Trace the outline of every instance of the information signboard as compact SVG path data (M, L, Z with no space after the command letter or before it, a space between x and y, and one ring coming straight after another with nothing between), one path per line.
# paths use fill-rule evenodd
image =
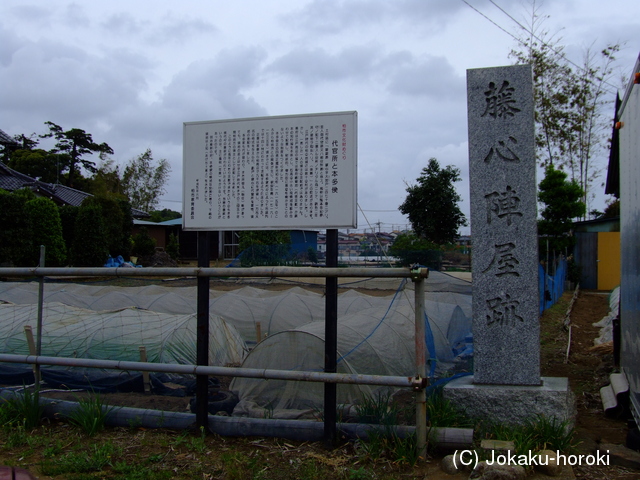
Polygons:
M184 123L183 166L183 230L234 230L314 228L316 229L357 228L357 112L341 112Z

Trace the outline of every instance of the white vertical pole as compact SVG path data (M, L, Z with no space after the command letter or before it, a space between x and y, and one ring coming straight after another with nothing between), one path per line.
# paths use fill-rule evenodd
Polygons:
M40 276L39 281L38 306L37 313L36 343L36 355L39 356L43 353L41 352L42 342L43 311L44 292L44 276ZM45 246L41 244L40 248L39 267L41 268L45 267ZM35 380L35 386L37 392L39 390L40 378L40 366L36 364L36 368L34 372Z

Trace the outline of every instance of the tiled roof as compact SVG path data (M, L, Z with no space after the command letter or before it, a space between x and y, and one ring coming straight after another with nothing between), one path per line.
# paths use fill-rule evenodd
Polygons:
M50 192L66 204L75 206L79 206L85 198L86 198L92 195L66 186L61 185L45 184L50 188Z
M16 190L32 184L36 181L33 178L11 169L0 162L0 188L10 191Z
M29 188L33 191L50 198L59 204L64 205L80 206L83 200L92 195L66 186L42 182L12 169L0 162L0 188L8 191L12 191L24 188ZM147 212L132 208L132 215L137 218L150 216Z
M2 130L0 128L0 144L18 144L15 140L14 138L13 138Z

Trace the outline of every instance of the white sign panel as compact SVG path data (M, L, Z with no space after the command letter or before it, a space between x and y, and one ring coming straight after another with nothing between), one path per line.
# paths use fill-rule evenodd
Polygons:
M184 123L183 166L183 230L228 230L324 228L357 228L357 111L306 115L282 116L216 121Z

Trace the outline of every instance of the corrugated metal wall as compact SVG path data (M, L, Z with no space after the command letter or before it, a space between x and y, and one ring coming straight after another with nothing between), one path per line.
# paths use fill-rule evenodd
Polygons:
M598 281L597 255L598 249L598 236L597 232L575 232L576 244L574 250L575 261L580 266L581 270L580 288L585 289L597 289Z
M630 385L630 395L636 421L640 425L640 218L640 84L633 84L633 77L626 91L617 119L625 124L619 129L620 141L620 192L621 214L621 262L622 266L620 303L621 317L621 363ZM634 72L640 72L640 57L635 65Z

